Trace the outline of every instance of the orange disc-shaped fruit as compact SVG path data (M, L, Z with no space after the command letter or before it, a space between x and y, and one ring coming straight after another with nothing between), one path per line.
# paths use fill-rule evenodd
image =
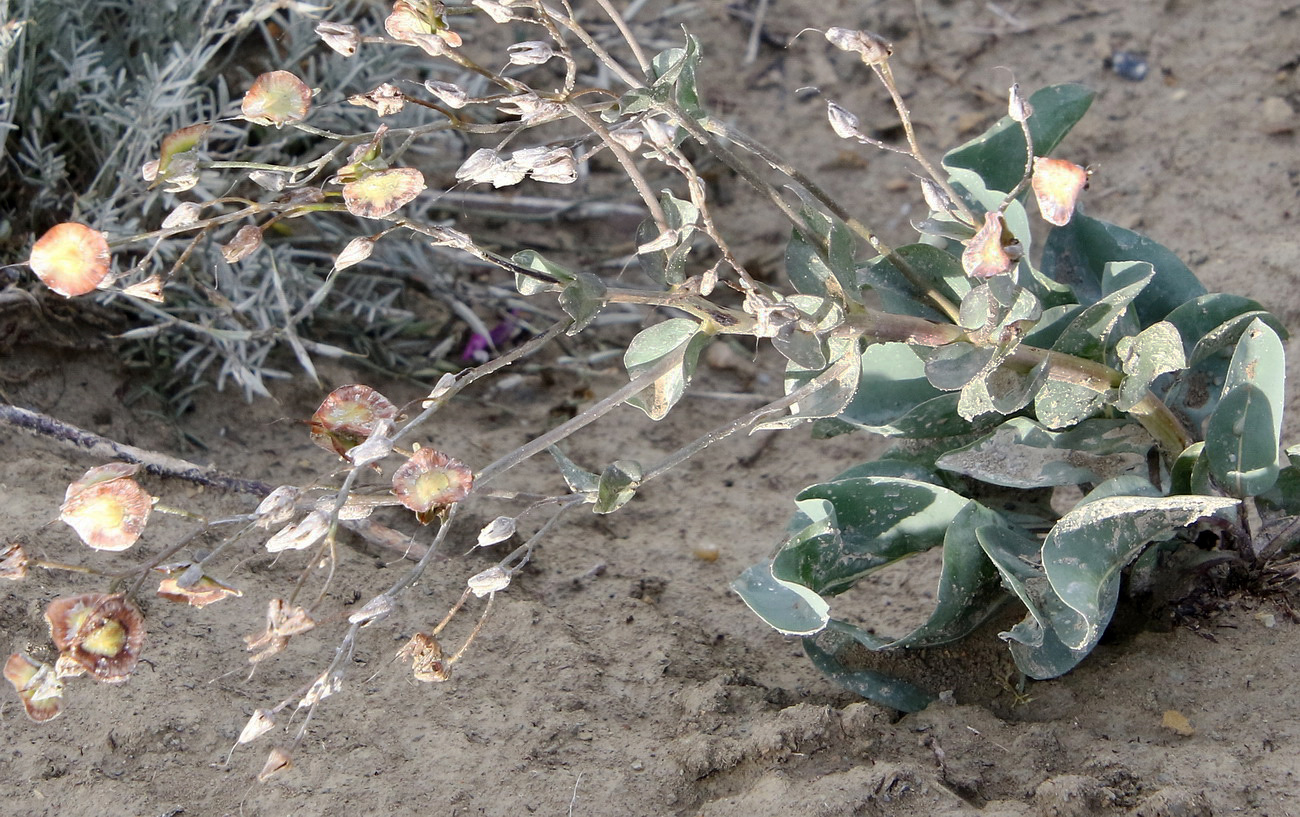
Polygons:
M103 234L83 224L68 222L56 225L44 234L33 246L28 263L33 271L48 288L66 297L72 297L92 292L109 273L110 254L107 242Z
M348 211L355 215L372 218L379 218L389 215L416 198L426 187L422 172L413 168L397 168L373 173L343 186L343 197Z
M143 532L152 508L153 499L129 476L137 471L137 466L124 463L112 463L91 469L68 487L59 518L74 529L85 544L97 550L122 551L132 546Z
M395 419L399 411L388 399L371 387L355 384L340 387L329 394L321 404L309 423L313 443L344 458L350 449L363 442L372 434L378 421Z
M408 461L395 470L392 480L392 491L404 506L422 515L447 507L465 498L473 486L473 474L464 464L437 451L425 448L415 452Z
M254 123L278 127L304 119L310 107L312 94L310 88L298 77L287 71L279 70L260 75L246 93L241 104L241 111L245 119Z

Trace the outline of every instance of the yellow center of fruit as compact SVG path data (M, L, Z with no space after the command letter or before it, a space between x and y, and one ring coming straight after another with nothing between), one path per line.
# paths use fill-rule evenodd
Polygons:
M127 633L121 624L113 620L107 620L82 640L80 647L91 654L109 657L115 657L125 648Z

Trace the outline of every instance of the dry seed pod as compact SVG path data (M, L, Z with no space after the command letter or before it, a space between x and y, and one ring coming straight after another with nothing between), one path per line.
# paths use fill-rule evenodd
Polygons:
M375 428L366 440L348 451L346 458L358 467L363 467L379 461L387 457L392 452L392 436L394 429L394 421L387 419L380 419L375 424Z
M130 477L138 470L138 466L125 463L111 463L90 469L79 479L68 485L59 519L74 529L85 544L97 550L122 551L132 546L143 532L153 506L153 498Z
M961 258L963 268L967 275L978 278L989 278L1006 272L1011 268L1013 261L1004 247L1003 240L1004 221L1001 213L997 211L986 212L983 226L967 243Z
M403 464L395 470L392 480L392 491L404 506L416 512L421 522L427 524L433 514L462 500L469 494L473 484L473 475L469 468L462 463L435 450L426 448L416 452Z
M454 109L462 109L468 102L468 94L464 89L452 83L435 80L429 80L424 83L425 88L447 106Z
M263 244L263 235L261 229L254 225L243 225L229 242L221 247L221 253L227 263L234 264L248 257Z
M301 606L287 607L283 599L272 599L268 606L266 630L256 635L244 637L247 651L256 651L249 659L250 663L257 663L282 651L287 645L290 637L306 632L315 627L315 623Z
M1064 226L1071 220L1080 193L1087 187L1089 174L1086 169L1065 160L1037 156L1034 160L1031 182L1040 213L1045 220L1056 226Z
M841 106L831 101L827 101L827 109L829 122L833 131L841 138L859 140L863 138L860 121L858 117Z
M314 705L325 698L340 690L342 686L342 680L339 674L325 673L318 677L299 702L298 708Z
M510 12L507 6L495 0L472 0L472 4L476 6L486 13L493 21L499 24L508 22L516 18L514 14Z
M274 525L283 523L291 519L294 513L295 505L302 493L301 489L295 486L283 485L278 487L265 497L254 512L257 527L268 529Z
M185 574L191 567L188 563L170 566L164 572L168 573L167 578L161 580L157 593L159 597L170 601L185 602L194 607L201 608L229 597L242 597L243 592L202 573L196 582L187 583Z
M325 536L329 528L330 515L327 511L313 510L298 522L285 526L268 540L265 545L267 552L276 553L288 550L301 550L312 546Z
M66 222L54 226L39 238L33 246L27 263L40 280L50 289L59 294L69 298L91 292L108 276L110 265L110 254L107 241L103 234L85 225L72 222Z
M275 724L272 710L257 709L250 718L237 740L237 744L247 744L271 729Z
M539 182L555 184L573 184L577 179L577 162L570 148L557 148L550 151L535 162L529 173L533 179Z
M312 95L311 89L298 77L287 71L279 70L260 75L246 93L241 104L241 111L245 120L263 125L273 125L278 128L286 124L303 120L306 116L310 107Z
M422 173L415 168L396 168L370 174L344 185L343 194L346 207L354 215L371 218L381 218L389 215L416 198L427 187Z
M324 43L333 50L346 57L354 55L360 43L360 36L359 31L355 26L331 22L321 22L315 27L315 31Z
M507 52L510 63L516 65L541 65L553 58L556 54L549 44L542 41L525 41L507 47Z
M334 265L334 270L343 270L367 259L371 254L375 245L375 241L367 237L359 237L351 240L337 256Z
M394 605L391 596L381 595L371 599L356 612L348 616L349 623L359 624L366 626L389 615L393 609Z
M451 677L451 665L444 660L444 654L438 641L433 636L423 633L417 633L397 652L397 658L412 663L414 677L421 682L445 682Z
M160 275L154 274L139 282L126 287L122 290L123 294L155 303L163 303L165 299L163 295L163 280Z
M499 516L481 530L478 536L476 547L484 547L493 545L510 538L516 531L516 521L514 517Z
M258 782L265 782L276 775L292 768L293 764L292 758L287 751L276 746L271 750L263 767L257 777Z
M62 712L62 684L48 664L38 664L23 654L14 652L6 661L3 673L6 680L12 685L22 701L27 717L36 722L45 722L58 717Z
M201 206L193 202L183 202L164 218L161 224L162 229L169 229L189 226L197 222L201 213Z
M1018 83L1013 83L1010 88L1009 93L1009 100L1008 113L1011 119L1019 123L1025 123L1033 113L1033 108L1020 92L1020 88Z
M309 422L312 442L320 447L333 452L344 458L349 450L369 438L380 420L393 420L398 416L398 410L389 400L372 388L362 385L347 385L336 389L327 396Z
M349 103L354 105L371 108L381 117L388 116L401 111L405 104L405 97L397 86L390 83L385 83L365 94L358 94L348 98Z
M60 662L69 668L74 666L89 673L101 682L118 683L127 680L136 666L145 641L143 618L137 607L122 594L110 595L93 593L56 599L47 606L45 616L49 623L51 638L60 652Z
M18 543L10 543L0 548L0 579L15 580L20 580L26 577L29 562L23 547Z
M511 581L511 573L500 566L496 565L478 573L467 581L468 588L478 599L507 588Z
M838 27L830 27L825 33L825 38L838 49L858 53L865 64L872 65L886 62L892 53L892 45L877 35L865 30L856 30Z
M248 178L260 187L272 192L279 192L284 189L288 181L288 176L284 173L275 171L259 170L254 170L248 174Z

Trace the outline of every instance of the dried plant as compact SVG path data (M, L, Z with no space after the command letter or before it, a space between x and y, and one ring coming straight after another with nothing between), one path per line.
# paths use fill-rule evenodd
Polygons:
M278 67L248 81L238 111L258 141L297 146L302 154L272 163L216 155L217 121L181 128L164 138L145 175L184 198L158 230L107 239L120 268L97 285L119 298L164 299L189 291L182 258L159 264L163 243L221 247L220 291L245 285L240 315L262 308L309 372L311 355L329 351L298 336L296 326L354 268L388 245L459 255L511 275L523 305L554 296L563 314L528 340L477 366L441 375L420 404L400 408L368 385L342 385L325 399L303 436L338 456L338 469L303 485L244 486L266 497L252 513L195 522L193 534L111 577L109 595L60 600L58 609L88 610L59 649L124 650L136 644L117 612L160 570L162 598L198 606L237 596L240 578L218 579L248 546L300 560L300 579L268 605L265 630L245 637L252 663L275 659L297 635L341 627L335 652L291 695L254 713L238 743L256 741L290 705L307 713L268 759L260 780L285 770L321 704L342 686L362 631L386 619L458 528L466 502L495 503L503 510L477 534L477 547L496 547L521 532L524 541L476 576L437 624L423 624L397 654L421 681L446 682L485 624L495 596L506 590L559 519L580 507L611 514L642 486L732 434L810 425L817 437L867 430L900 441L890 453L800 491L791 523L771 555L732 584L742 599L776 630L801 639L813 663L841 685L903 711L925 707L932 692L852 665L854 652L925 647L964 638L1008 602L1024 606L1024 619L1002 635L1025 676L1047 679L1068 672L1096 646L1126 586L1140 586L1180 553L1214 543L1217 556L1256 564L1295 546L1299 470L1280 453L1284 363L1278 322L1251 300L1207 293L1188 269L1158 243L1081 212L1087 170L1051 154L1093 101L1080 85L1046 87L1026 99L1013 84L1003 120L934 163L922 152L890 66L892 46L868 31L833 28L823 33L830 46L856 54L890 94L906 138L901 146L876 141L844 105L828 104L829 125L841 138L901 154L919 174L929 212L918 243L892 248L782 157L705 111L697 86L701 47L694 38L649 57L607 0L597 0L606 22L584 23L567 2L477 0L454 10L426 0L398 0L381 24L322 20L315 31L343 60L386 49L461 72L475 81L384 82L348 100L383 119L416 109L421 116L355 133L323 128L312 82ZM453 179L463 185L574 185L593 156L612 156L648 215L636 233L636 258L648 285L611 281L528 250L512 253L430 214L436 168L418 161L422 144L463 145ZM618 309L638 310L651 321L623 349L628 383L493 462L474 466L425 444L434 418L454 395ZM727 335L767 341L786 363L785 395L706 433L655 464L614 458L589 470L556 446L623 404L660 420L684 397L703 348ZM933 615L915 632L892 639L831 615L833 599L872 572L933 547L945 557ZM716 157L791 224L786 287L758 281L717 226L694 156ZM63 517L88 544L129 549L145 520L128 467L91 471L70 490ZM325 599L340 558L341 527L412 555L414 566L344 619ZM309 222L333 243L333 269L305 305L286 307L293 242L279 242L277 228ZM77 668L50 671L16 654L7 673L34 718L49 719L59 681ZM496 488L497 479L527 459L549 451L559 478L526 494ZM438 641L448 623L475 602L482 607L469 638L452 651ZM56 233L30 263L57 292L82 288L49 280L63 266ZM376 507L406 507L406 534L372 521ZM7 552L7 573L69 568ZM185 553L200 533L220 541L204 553ZM122 452L164 472L178 469L142 452ZM1051 229L1035 248L1033 210ZM219 336L214 326L184 326L173 314L173 328ZM231 344L257 340L252 330L226 331ZM1067 490L1083 495L1069 509L1053 509ZM502 32L528 32L522 42L503 42Z

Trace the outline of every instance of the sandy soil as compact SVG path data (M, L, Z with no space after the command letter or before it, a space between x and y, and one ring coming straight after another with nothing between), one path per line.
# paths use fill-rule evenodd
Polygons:
M227 577L246 594L202 611L145 598L151 636L145 663L124 686L70 685L66 715L46 725L30 724L7 689L1 702L0 815L129 815L747 815L1140 815L1146 817L1300 814L1300 719L1293 708L1297 625L1277 600L1233 596L1193 624L1169 628L1169 615L1101 646L1074 674L1015 693L1006 683L1013 666L990 632L974 653L953 653L952 697L907 718L854 698L821 679L799 650L749 613L726 584L777 542L796 490L861 458L873 443L851 436L814 444L798 431L731 441L647 488L630 506L609 517L575 516L557 530L496 606L483 633L446 685L418 685L392 655L407 637L441 617L469 576L501 557L469 551L477 527L499 511L481 502L447 552L389 619L365 631L343 688L320 708L291 770L260 786L252 782L277 731L227 756L251 712L292 694L327 663L346 623L334 620L303 636L249 679L242 637L260 630L268 599L283 594L304 566L293 554L275 563L252 542ZM767 29L781 42L804 26L867 26L895 40L899 74L927 143L952 146L998 115L1009 66L1024 88L1077 80L1099 91L1092 112L1060 152L1094 168L1089 212L1153 235L1187 260L1211 289L1228 289L1264 301L1289 325L1300 315L1294 215L1300 188L1295 109L1300 105L1300 5L1288 0L1003 2L1020 27L980 2L771 2ZM145 403L123 404L131 384L84 320L48 299L45 318L11 309L0 314L0 387L7 399L125 442L170 452L271 483L308 481L331 468L328 455L306 444L302 425L325 391L301 382L252 407L221 394L174 423ZM827 130L820 103L794 91L815 84L877 128L890 124L882 95L850 60L807 33L788 52L763 45L754 64L741 61L750 26L703 2L688 17L647 19L647 33L669 36L680 21L704 41L709 104L791 155L894 243L909 241L914 202L907 170L896 158L847 148ZM98 462L27 435L0 434L4 535L46 558L112 569L123 558L88 552L56 518L65 484ZM524 441L570 403L608 392L622 382L615 373L583 379L520 377L509 389L472 391L454 405L429 442L478 466ZM568 453L583 462L662 456L736 409L731 401L692 398L659 425L623 409L571 444ZM41 609L54 596L103 588L100 579L40 573L0 589L3 649L50 655ZM350 542L326 606L346 614L392 582L404 565L393 556ZM927 610L933 577L921 568L887 575L862 602L884 626L900 626ZM756 237L744 250L755 262L779 267L781 233L773 221L740 204L722 209L722 219ZM146 480L150 492L207 514L248 511L251 501L170 481ZM706 368L698 387L714 392L774 392L775 383ZM1119 78L1102 61L1117 48L1146 52L1151 72L1141 83ZM136 551L155 554L186 527L163 519ZM424 394L410 383L376 384L398 403ZM322 371L328 388L365 377L337 366ZM1300 438L1300 408L1292 399L1287 439ZM1181 732L1162 725L1169 710L1188 718ZM510 483L524 489L540 468ZM473 622L456 622L452 642Z

